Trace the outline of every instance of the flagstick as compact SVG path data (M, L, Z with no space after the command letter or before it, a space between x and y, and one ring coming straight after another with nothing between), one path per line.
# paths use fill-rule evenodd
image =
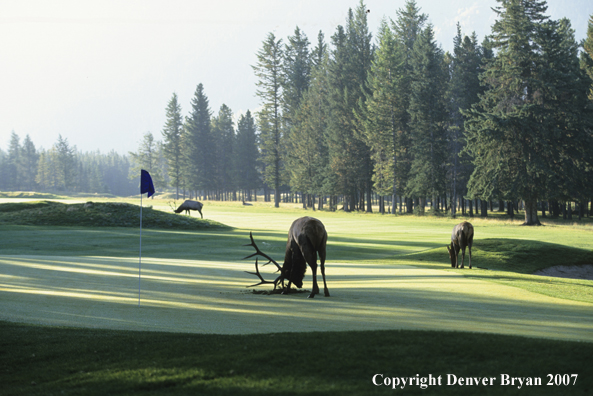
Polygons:
M141 200L140 221L140 241L139 262L139 284L138 303L139 308L140 306L141 286L141 261L142 241L142 196L143 194L141 192Z

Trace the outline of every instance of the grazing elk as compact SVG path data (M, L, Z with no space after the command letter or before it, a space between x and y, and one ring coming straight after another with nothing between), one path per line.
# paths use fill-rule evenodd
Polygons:
M451 244L447 247L453 268L459 268L458 261L459 251L462 250L462 261L461 268L464 268L465 249L469 246L469 268L472 269L471 258L471 250L474 234L474 230L471 223L464 221L454 227L451 237Z
M203 206L203 204L197 201L191 200L186 200L173 212L178 213L180 213L185 210L187 215L191 214L190 213L190 210L197 210L200 214L202 219L203 217L202 212L201 210Z
M317 219L309 217L301 217L293 222L289 230L285 254L284 262L282 267L269 256L260 251L255 242L251 232L250 235L251 243L244 246L253 246L257 252L244 258L245 259L258 255L263 257L270 261L264 265L271 263L275 264L281 274L273 281L266 281L261 275L259 271L257 257L255 262L256 272L246 272L257 276L261 281L256 284L247 287L252 287L264 284L273 284L275 289L281 282L283 289L282 295L290 292L291 283L294 283L296 287L301 288L302 286L307 264L312 268L313 286L309 298L314 298L315 294L319 294L319 288L317 282L317 254L319 254L320 265L324 286L324 296L330 297L326 282L325 273L325 261L326 255L327 233L323 224ZM284 287L284 280L288 280L288 285Z

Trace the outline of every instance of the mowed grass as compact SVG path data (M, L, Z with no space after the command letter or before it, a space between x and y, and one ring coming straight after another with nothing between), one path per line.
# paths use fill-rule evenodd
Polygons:
M593 343L551 340L477 333L434 331L380 331L283 333L234 336L120 331L36 326L3 322L0 326L0 394L195 394L298 395L367 394L401 392L408 394L428 393L416 385L396 390L372 385L372 376L381 372L386 377L455 375L459 377L497 377L494 386L442 386L429 388L429 394L590 394L593 389L591 359ZM477 232L474 247L474 270L451 269L445 248L453 225L461 220L353 213L306 212L291 204L275 210L263 202L247 207L230 203L205 203L204 217L230 226L234 229L201 230L149 229L143 231L143 256L155 258L233 262L252 252L250 247L243 247L251 230L261 249L281 260L288 228L295 218L306 214L321 218L328 231L328 282L331 289L331 263L354 263L372 266L407 265L461 275L486 282L503 283L539 294L566 300L591 303L592 281L560 280L530 275L534 270L557 264L590 264L593 235L590 226L557 225L542 227L520 227L518 222L472 219ZM0 229L1 255L86 256L133 257L138 255L138 230L119 227L2 225ZM500 375L505 373L515 377L541 377L544 385L529 387L500 385ZM575 385L549 386L547 374L579 374ZM168 202L153 201L152 208L170 212Z
M448 332L394 331L285 333L235 336L134 332L40 327L0 322L0 379L2 383L2 395L166 395L270 395L366 395L370 394L515 395L589 395L593 389L590 360L593 344L555 341L506 336ZM389 386L375 386L372 381L376 373L388 377L442 377L442 383L425 389L417 385L399 386L394 390ZM448 373L460 378L496 378L492 385L447 385ZM502 373L514 377L541 378L541 385L503 385L501 378ZM576 383L571 379L570 385L548 385L548 374L577 374Z

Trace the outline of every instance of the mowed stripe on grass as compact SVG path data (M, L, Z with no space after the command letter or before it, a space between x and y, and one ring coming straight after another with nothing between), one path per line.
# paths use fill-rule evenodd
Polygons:
M328 261L326 270L331 298L319 296L312 300L306 298L307 293L288 295L266 295L254 294L244 287L255 282L256 278L243 272L253 270L253 262L212 261L142 258L141 301L138 307L138 259L110 257L74 257L19 255L2 255L0 259L0 320L51 325L115 329L224 334L399 329L422 329L482 332L573 340L593 341L593 304L565 300L546 296L510 286L467 278L455 272L416 267L412 265L334 263ZM309 268L303 286L311 289L311 274ZM275 276L269 267L266 277L271 280ZM480 269L474 269L472 274L479 274Z

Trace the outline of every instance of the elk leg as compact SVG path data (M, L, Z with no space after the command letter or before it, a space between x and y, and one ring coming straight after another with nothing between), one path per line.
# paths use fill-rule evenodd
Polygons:
M315 294L319 294L319 289L316 276L317 274L317 253L308 238L304 235L300 235L299 238L298 244L300 248L302 255L306 262L310 267L312 271L313 284L313 288L309 298L313 298Z
M466 248L464 246L462 249L462 262L461 269L465 268L464 267L465 251Z
M468 246L469 250L469 269L472 269L471 258L471 244Z
M200 209L198 209L198 210L200 214L202 219L203 219L203 217L202 213Z
M317 272L317 265L315 262L313 265L309 264L311 268L312 272L313 284L313 289L308 298L314 298L315 296L315 294L319 294L319 288L317 282L316 276Z
M325 275L325 270L324 263L322 262L320 267L324 285L324 293L325 297L330 297L330 295L327 287Z
M321 272L323 280L324 286L324 293L325 297L330 297L329 291L327 287L325 273L325 253L324 249L323 249L319 251L320 265Z

